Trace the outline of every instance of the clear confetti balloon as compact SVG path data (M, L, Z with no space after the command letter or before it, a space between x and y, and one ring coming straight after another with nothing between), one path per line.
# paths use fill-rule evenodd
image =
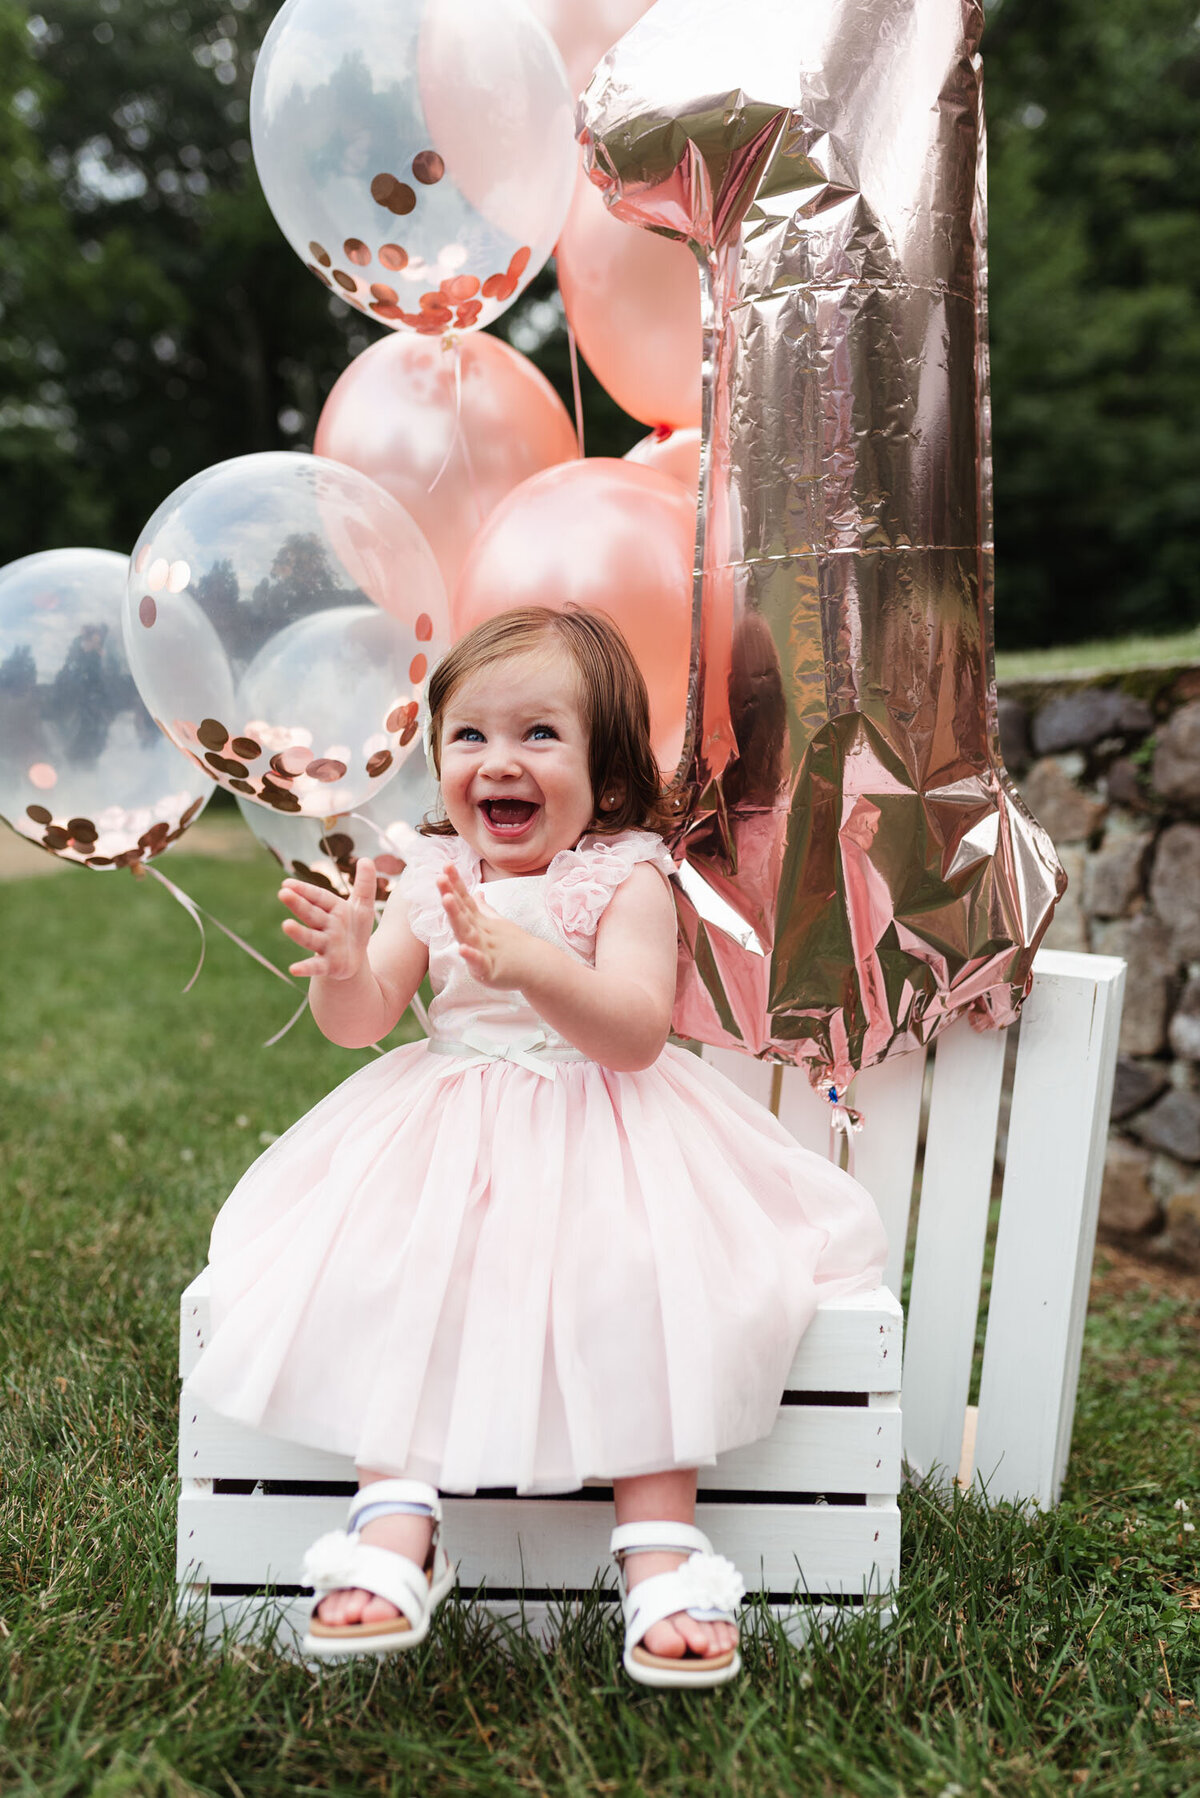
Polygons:
M404 868L409 847L422 820L435 810L438 790L420 745L394 778L379 794L351 812L323 820L275 813L238 797L237 803L248 828L288 874L346 897L350 892L358 859L365 856L374 860L377 879L376 900L384 901Z
M268 453L233 459L195 476L164 502L141 534L130 564L124 618L129 663L143 699L162 728L210 777L234 792L281 813L323 818L354 807L384 787L414 750L421 726L426 673L448 644L446 595L432 550L404 508L365 476L321 457Z
M176 841L205 806L213 787L164 737L140 698L127 662L121 626L128 563L125 557L101 549L54 549L22 558L0 570L0 814L20 834L59 858L98 868L125 867L152 859Z
M548 259L567 212L574 180L573 99L560 56L547 32L518 0L340 0L289 0L276 17L259 52L251 93L251 135L255 162L265 196L283 233L312 273L347 303L397 329L435 335L487 325L507 308Z

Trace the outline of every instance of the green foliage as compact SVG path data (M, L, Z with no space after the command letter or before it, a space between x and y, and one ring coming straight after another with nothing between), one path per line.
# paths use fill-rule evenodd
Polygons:
M1200 1415L1200 1304L1142 1294L1100 1301L1087 1325L1074 1449L1064 1504L1045 1517L916 1488L904 1496L904 1563L896 1624L883 1636L865 1621L803 1651L786 1646L768 1619L750 1617L745 1679L703 1699L634 1691L620 1673L612 1610L597 1599L569 1624L553 1656L505 1635L468 1606L443 1605L428 1648L378 1666L352 1666L316 1678L258 1645L205 1654L173 1614L177 1295L201 1264L212 1216L267 1134L276 1133L370 1055L336 1050L305 1022L271 1051L259 1047L289 1011L283 988L219 939L192 995L180 993L196 948L191 923L152 880L73 870L0 888L6 934L22 948L0 969L0 1469L0 1790L45 1798L290 1798L293 1793L592 1797L923 1798L1183 1798L1195 1791L1200 1735L1200 1594L1190 1522L1200 1517L1194 1446ZM281 960L275 867L267 858L223 863L172 853L168 871L223 921Z
M1200 569L1191 548L1200 519L1200 111L1200 40L1195 7L1180 0L1004 0L990 8L984 43L990 136L991 306L997 509L997 635L1002 647L1051 643L1133 630L1162 631L1194 623L1200 612Z
M310 444L322 402L347 361L383 333L313 282L278 231L259 189L249 151L248 100L254 56L276 8L263 0L48 0L34 16L9 0L0 0L0 91L10 103L1 132L0 219L8 246L0 263L1 355L11 401L0 415L0 459L7 501L0 515L0 563L36 549L80 541L126 551L159 501L190 475L221 460L253 451ZM512 323L542 315L548 371L571 405L565 335L547 312L554 276L536 282ZM620 453L641 435L586 376L595 452L614 418Z
M379 333L309 278L270 219L251 165L246 111L253 57L275 9L270 0L45 0L39 11L0 1L0 375L0 470L7 502L0 514L0 561L65 542L126 549L158 502L187 476L228 456L309 443L324 396L348 360ZM997 640L1009 647L1186 626L1200 611L1200 573L1192 545L1200 518L1200 39L1189 0L995 0L985 39L991 137L991 270L998 549ZM547 270L498 328L538 360L571 406L566 343ZM583 370L589 453L622 454L642 433Z

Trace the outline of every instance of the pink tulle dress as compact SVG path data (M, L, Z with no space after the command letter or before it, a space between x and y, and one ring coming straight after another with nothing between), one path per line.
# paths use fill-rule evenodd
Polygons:
M622 1074L591 1061L546 1026L520 995L488 990L471 979L446 924L435 881L447 858L476 886L479 862L459 838L423 839L401 882L414 932L430 946L432 1039L396 1048L344 1081L250 1167L217 1218L211 1241L212 1338L188 1385L221 1414L279 1436L352 1456L360 1466L465 1493L496 1486L531 1493L571 1490L583 1481L699 1464L770 1432L792 1357L820 1297L874 1287L886 1256L882 1228L872 1200L851 1177L797 1144L768 1113L692 1053L669 1044L648 1070ZM632 831L558 854L544 875L487 882L486 902L524 928L590 964L600 919L614 891L643 860L670 876L671 861L656 836Z

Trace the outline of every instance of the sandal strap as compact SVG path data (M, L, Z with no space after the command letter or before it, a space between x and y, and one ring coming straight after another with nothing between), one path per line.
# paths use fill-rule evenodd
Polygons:
M411 1559L389 1550L362 1543L358 1535L335 1530L317 1539L306 1553L302 1567L302 1582L312 1586L318 1600L332 1591L359 1587L394 1604L415 1630L424 1619L430 1600L429 1576Z
M436 1488L424 1482L397 1478L391 1478L372 1482L358 1490L350 1504L347 1528L351 1533L356 1529L359 1516L369 1507L381 1516L389 1513L382 1507L391 1507L394 1511L430 1515L435 1520L434 1539L435 1543L442 1518L442 1509L439 1495Z
M744 1581L732 1563L722 1556L694 1552L678 1569L643 1578L630 1592L622 1592L622 1607L626 1625L625 1649L637 1645L653 1625L669 1616L685 1611L700 1621L735 1622L735 1609L745 1592Z
M666 1550L687 1553L712 1554L712 1546L708 1538L695 1526L668 1520L656 1520L619 1525L613 1529L610 1541L610 1553L619 1558L632 1553Z

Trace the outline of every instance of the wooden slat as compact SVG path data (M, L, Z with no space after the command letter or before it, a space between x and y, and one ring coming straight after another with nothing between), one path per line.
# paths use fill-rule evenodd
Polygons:
M904 1356L904 1453L912 1470L922 1476L938 1466L945 1481L953 1479L959 1467L976 1332L1006 1042L1005 1031L978 1032L964 1019L937 1040Z
M700 1469L700 1487L709 1490L788 1493L794 1492L891 1493L898 1491L900 1464L900 1413L894 1398L889 1407L788 1406L781 1409L772 1437L723 1455L715 1466ZM253 1431L221 1417L197 1399L182 1406L178 1466L182 1477L326 1482L355 1480L352 1460Z
M825 1157L829 1157L831 1150L831 1107L829 1101L815 1092L805 1070L794 1067L781 1067L777 1111L778 1119L801 1145Z
M903 1315L893 1294L884 1287L870 1293L830 1299L821 1304L799 1348L786 1384L789 1391L850 1392L895 1392L899 1388ZM209 1332L208 1270L203 1270L182 1294L180 1372L184 1379L194 1367Z
M908 1220L918 1142L925 1054L923 1048L897 1057L856 1076L850 1102L864 1114L864 1129L855 1137L855 1174L878 1205L889 1240L889 1257L883 1284L898 1293L903 1279ZM705 1047L702 1056L747 1094L772 1109L797 1140L812 1151L826 1155L830 1153L829 1104L815 1093L804 1068L770 1065L738 1051Z
M771 1109L774 1066L740 1051L704 1045L701 1051L702 1060L715 1068L740 1090L767 1108Z
M209 1329L209 1271L206 1266L187 1287L181 1297L179 1356L179 1375L182 1380L192 1371L206 1342Z
M855 1137L855 1174L876 1202L888 1237L889 1255L882 1283L897 1295L902 1291L909 1215L917 1153L925 1057L925 1051L919 1048L859 1073L851 1090L851 1104L863 1114L863 1130Z
M1043 951L1036 959L1034 987L1022 1013L1000 1218L986 1335L976 1442L976 1476L994 1498L1032 1501L1044 1507L1057 1503L1069 1448L1124 985L1124 963L1112 958Z
M779 1593L859 1593L885 1590L898 1581L900 1512L891 1498L863 1506L705 1503L701 1498L696 1519L719 1551L736 1561L749 1587ZM611 1505L587 1500L451 1499L445 1500L445 1538L450 1555L459 1562L461 1584L471 1590L479 1586L587 1589L609 1567L608 1540L612 1525ZM345 1527L346 1503L340 1498L218 1494L185 1480L179 1504L178 1574L181 1581L243 1584L296 1583L305 1548L320 1534Z

